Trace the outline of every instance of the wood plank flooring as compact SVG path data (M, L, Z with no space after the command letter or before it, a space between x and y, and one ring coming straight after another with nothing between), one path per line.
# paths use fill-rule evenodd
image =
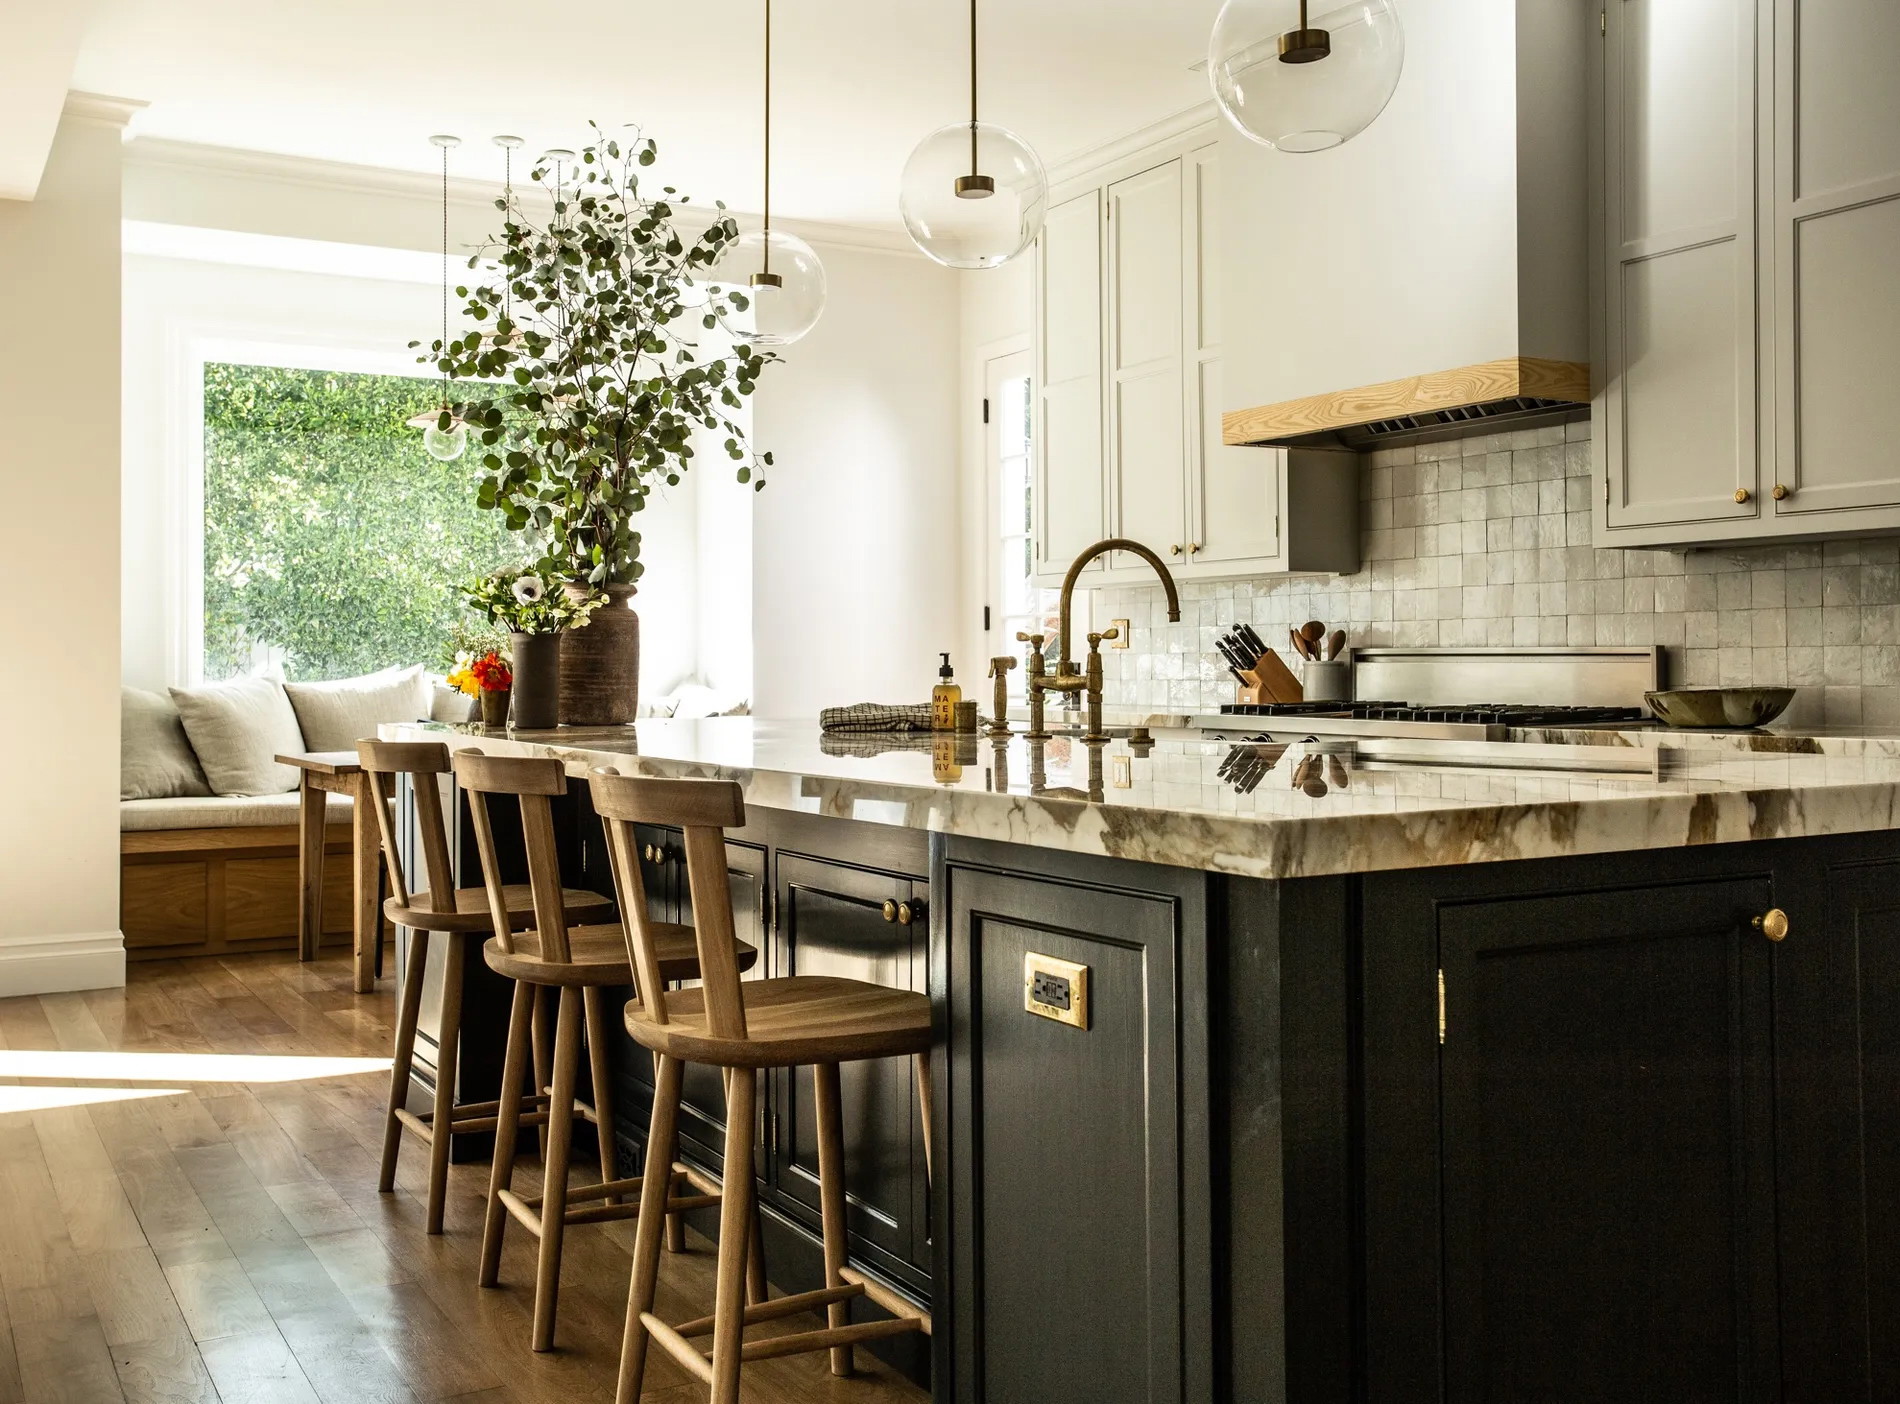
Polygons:
M575 1227L567 1234L557 1351L539 1357L528 1350L534 1265L530 1236L511 1231L499 1290L475 1287L486 1165L452 1166L444 1236L423 1233L426 1150L406 1145L394 1195L375 1191L387 1072L369 1069L296 1080L205 1081L230 1069L185 1063L129 1073L141 1080L0 1077L0 1107L31 1096L51 1105L0 1112L0 1404L418 1404L604 1404L612 1399L631 1254L632 1223ZM393 981L374 994L354 995L347 952L304 966L289 952L134 964L127 989L0 1000L0 1050L387 1058L393 1037ZM860 1352L858 1378L835 1380L822 1354L748 1365L745 1398L758 1404L924 1404L929 1397ZM658 1310L675 1321L711 1311L713 1253L696 1235L687 1253L665 1257ZM707 1396L662 1351L651 1351L646 1402L696 1404ZM516 1170L518 1193L539 1193L538 1164L526 1157ZM767 1334L823 1326L808 1315L757 1330Z

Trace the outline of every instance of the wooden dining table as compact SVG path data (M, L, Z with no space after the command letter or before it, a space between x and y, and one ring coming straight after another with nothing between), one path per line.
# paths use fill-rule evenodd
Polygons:
M360 993L372 990L381 972L383 937L380 837L374 806L379 800L354 751L336 752L295 752L276 755L276 761L299 771L299 959L307 962L317 958L321 948L324 851L327 796L335 792L352 798L354 989Z

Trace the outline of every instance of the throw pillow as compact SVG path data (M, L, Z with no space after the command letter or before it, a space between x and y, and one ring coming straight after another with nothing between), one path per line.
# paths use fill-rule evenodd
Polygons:
M213 790L220 795L251 796L289 792L297 787L298 771L275 762L274 755L309 749L281 680L269 677L246 677L189 689L170 689L188 736Z
M376 737L379 724L422 720L431 717L431 684L420 665L353 678L313 683L289 683L284 686L301 727L306 749L313 751L353 751L358 740Z
M121 800L207 797L213 793L185 732L178 709L168 696L121 686Z

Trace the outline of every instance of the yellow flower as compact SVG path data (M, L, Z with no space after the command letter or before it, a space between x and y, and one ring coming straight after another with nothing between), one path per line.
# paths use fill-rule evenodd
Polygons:
M472 697L478 696L481 690L480 684L469 667L464 663L448 674L446 680L449 685L465 695Z

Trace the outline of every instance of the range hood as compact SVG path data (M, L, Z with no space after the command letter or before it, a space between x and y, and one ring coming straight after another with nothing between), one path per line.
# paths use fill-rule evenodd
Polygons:
M1229 127L1222 130L1222 217L1226 320L1223 437L1229 445L1343 444L1361 448L1578 417L1589 405L1587 72L1598 35L1598 0L1408 0L1401 8L1407 48L1404 73L1387 111L1355 139L1330 151L1294 156L1257 145Z

